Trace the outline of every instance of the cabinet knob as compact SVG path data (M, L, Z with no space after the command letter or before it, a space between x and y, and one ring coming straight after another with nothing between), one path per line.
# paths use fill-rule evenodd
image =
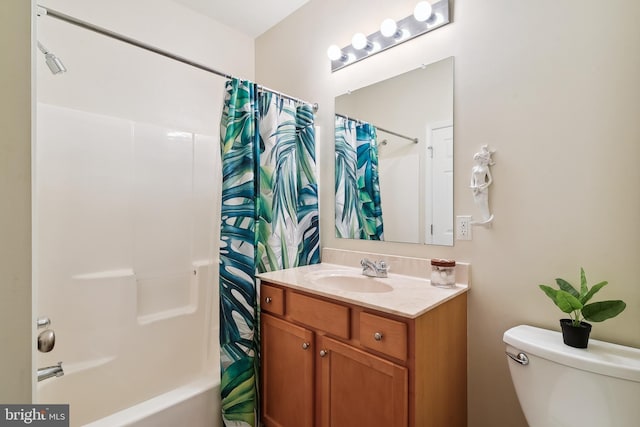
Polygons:
M310 345L310 343L309 342L305 342L302 344L302 348L305 350L309 349Z
M272 302L272 298L270 297L265 297L264 301L265 301L266 304L270 304Z
M319 354L320 354L320 357L325 357L328 353L329 352L325 350L321 350Z
M375 332L373 336L376 341L381 341L383 337L382 333L378 332Z

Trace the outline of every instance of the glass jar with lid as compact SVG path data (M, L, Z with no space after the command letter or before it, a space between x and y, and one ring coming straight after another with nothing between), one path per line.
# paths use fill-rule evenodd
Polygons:
M439 259L431 259L431 283L433 286L449 288L454 287L456 283L455 274L455 267L456 263L455 260Z

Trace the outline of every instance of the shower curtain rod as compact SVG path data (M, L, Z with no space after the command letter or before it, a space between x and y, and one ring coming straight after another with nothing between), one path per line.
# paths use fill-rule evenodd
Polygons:
M217 70L183 57L123 35L112 31L89 23L47 7L37 5L37 16L46 15L71 24L100 34L120 41L171 59L228 79L237 78L232 75ZM287 99L306 104L311 105L314 111L317 112L319 108L318 103L312 103L284 94L280 92L261 85L257 85L259 90L271 92Z
M417 144L419 142L418 138L414 138L397 133L380 127L373 124L372 124L376 129L385 133L393 135L402 138L406 139L413 142ZM336 116L344 118L349 120L353 120L362 123L368 123L368 122L354 118L346 116L341 114L335 113Z

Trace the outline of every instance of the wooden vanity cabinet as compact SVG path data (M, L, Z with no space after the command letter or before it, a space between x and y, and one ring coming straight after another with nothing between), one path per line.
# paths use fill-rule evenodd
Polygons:
M416 319L406 318L264 282L261 286L261 414L264 427L462 427L467 425L466 394L466 294L462 294L433 308Z
M408 369L328 337L322 336L318 340L320 350L319 377L319 415L321 427L360 426L406 427L408 419Z
M265 426L291 426L310 427L314 426L314 367L313 344L314 336L313 332L266 314L261 315L261 380L262 418Z

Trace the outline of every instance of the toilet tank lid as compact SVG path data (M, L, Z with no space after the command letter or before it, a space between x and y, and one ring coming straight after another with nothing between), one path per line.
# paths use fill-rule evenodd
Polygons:
M597 340L589 339L588 349L580 349L567 346L563 342L561 333L526 325L520 325L507 330L503 336L503 342L523 352L574 368L633 381L640 382L640 349L615 344Z

